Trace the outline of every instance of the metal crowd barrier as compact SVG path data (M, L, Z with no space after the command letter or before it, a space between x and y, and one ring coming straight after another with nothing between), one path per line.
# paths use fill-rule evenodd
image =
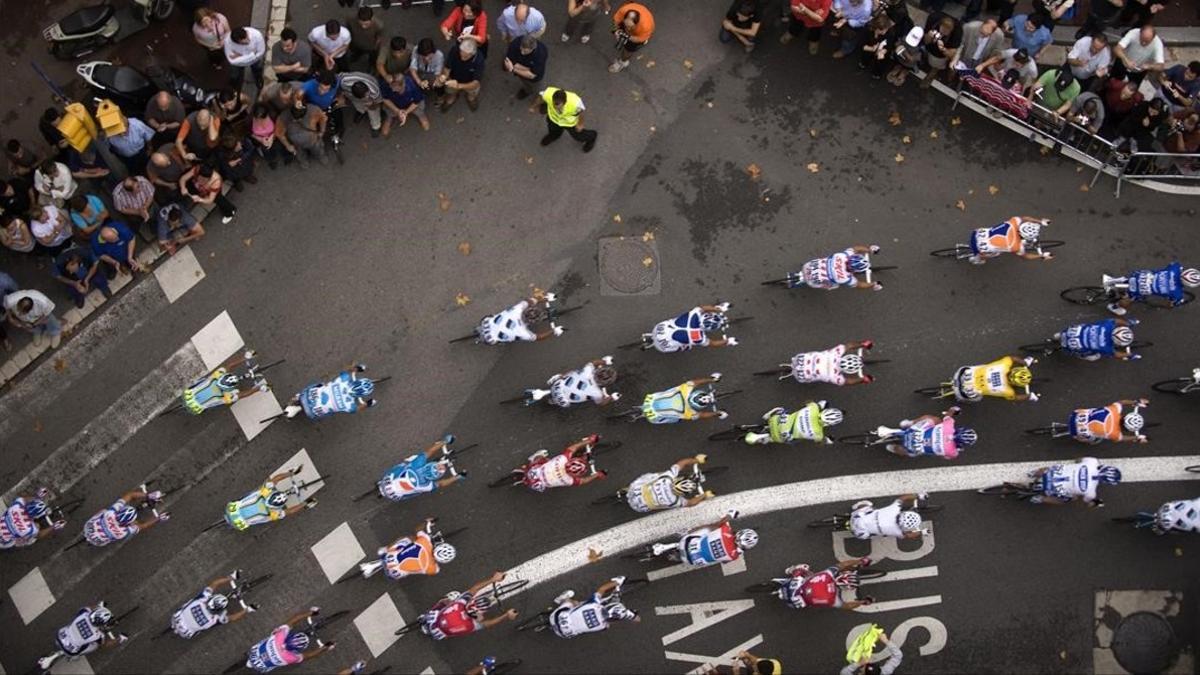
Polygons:
M1121 185L1125 180L1136 179L1164 181L1177 181L1186 182L1193 181L1200 187L1200 154L1195 154L1152 152L1139 152L1130 154L1120 165L1117 177L1116 196L1120 196Z

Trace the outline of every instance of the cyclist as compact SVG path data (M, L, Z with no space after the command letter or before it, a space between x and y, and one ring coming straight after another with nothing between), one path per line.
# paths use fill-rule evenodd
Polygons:
M604 583L586 600L581 602L574 600L574 590L566 590L553 600L557 606L551 613L549 619L549 626L556 636L567 639L588 633L601 632L607 629L612 621L626 621L641 622L637 612L627 608L620 602L619 592L627 577L617 576Z
M286 417L290 419L302 412L310 419L317 420L338 413L357 413L360 407L374 407L377 402L372 396L375 386L374 382L369 378L359 376L368 368L363 364L354 364L346 371L342 371L326 384L318 382L310 384L294 396L284 410Z
M876 509L870 500L862 500L854 504L851 509L849 528L856 538L866 540L876 536L909 539L916 539L930 532L921 528L922 518L916 510L904 510L905 503L911 503L911 509L916 509L920 502L928 499L928 493L923 492L915 494L903 494L887 506Z
M548 396L551 404L564 408L590 400L596 404L603 406L620 399L620 393L609 394L606 389L615 383L618 375L611 356L605 356L600 359L584 364L581 368L552 376L547 382L549 389L527 389L525 405L530 405Z
M990 228L981 228L974 230L970 239L970 247L973 254L967 259L974 264L984 264L988 258L993 258L1005 253L1011 253L1026 259L1037 259L1050 260L1054 255L1048 251L1040 252L1036 250L1042 227L1050 226L1050 219L1025 216L1014 216Z
M1093 508L1103 506L1103 501L1096 496L1099 484L1118 485L1121 479L1121 471L1115 466L1101 465L1095 457L1084 457L1074 463L1053 465L1029 472L1030 477L1036 479L1035 486L1040 488L1042 493L1029 498L1032 503L1061 505L1074 501L1083 501Z
M737 561L744 552L756 546L759 540L757 532L749 528L735 531L731 522L739 516L737 510L731 510L719 521L693 529L686 534L675 544L654 543L652 550L655 557L669 552L671 559L692 567L700 567Z
M1089 361L1096 361L1106 356L1124 360L1139 360L1142 355L1134 354L1131 346L1134 341L1132 326L1139 324L1137 319L1110 318L1097 322L1074 325L1052 336L1055 340L1059 340L1064 352Z
M256 611L255 605L238 602L242 608L231 614L229 610L229 598L226 594L215 592L219 587L228 586L226 593L231 593L236 590L236 582L239 577L239 572L235 571L228 576L218 578L213 580L196 596L173 613L171 620L171 630L180 637L188 639L219 624L224 624L240 620L247 614Z
M448 446L454 443L455 436L448 434L424 451L411 455L387 471L377 484L380 495L391 501L397 502L446 487L466 478L467 473L456 469L448 456ZM432 462L439 453L443 456Z
M789 443L801 440L827 444L833 444L833 439L825 434L826 429L842 423L844 416L840 409L828 407L826 399L814 402L808 402L801 409L788 413L784 407L776 407L762 415L762 419L767 422L767 433L747 432L743 440L748 444Z
M29 546L41 539L51 535L65 527L66 519L60 514L56 520L52 508L48 503L50 495L48 488L42 487L37 490L33 496L16 496L3 512L3 516L0 520L0 550L4 550Z
M300 663L314 658L335 648L336 642L323 643L318 637L310 635L311 618L319 614L319 608L314 606L307 611L299 613L290 618L286 623L275 628L270 635L254 645L247 652L246 667L260 673L266 673L281 667ZM299 626L306 623L310 625L303 628Z
M131 538L139 532L148 529L158 523L168 521L171 515L166 512L158 513L152 509L165 498L161 491L146 492L141 487L127 492L110 506L96 513L83 524L83 536L90 545L100 547ZM143 508L152 510L144 519L141 512Z
M80 609L68 624L58 629L56 636L56 651L47 656L39 658L37 664L39 669L44 672L49 670L58 660L65 658L69 660L98 651L103 648L111 648L123 643L130 639L126 635L116 632L117 623L115 618L102 600L94 606L86 606Z
M713 496L711 491L702 490L702 486L690 476L680 476L683 470L697 464L702 465L706 460L706 455L700 454L695 456L681 459L664 472L643 474L634 480L623 492L622 496L634 511L641 513L678 508L685 508L693 506Z
M835 565L813 573L809 565L801 564L790 566L784 572L790 576L789 582L776 591L776 595L790 607L797 609L808 607L832 607L850 611L864 605L872 604L875 600L870 597L845 601L841 596L841 589L853 589L856 593L859 585L857 570L870 565L870 558L865 557L859 559L842 561Z
M419 618L421 631L435 640L461 636L488 629L503 622L515 619L518 615L517 609L511 609L497 617L486 618L487 611L491 606L481 606L475 600L475 596L486 587L501 582L505 577L505 572L496 571L491 577L478 582L462 593L455 591L450 592Z
M955 459L961 450L974 445L977 441L977 433L973 428L955 426L954 418L962 409L958 406L953 406L948 410L942 412L940 417L935 415L925 415L913 420L902 420L898 429L881 426L875 432L881 437L894 437L899 443L889 443L885 448L890 452L902 457L939 456L948 460Z
M721 380L721 373L712 373L709 377L690 380L668 390L647 394L642 405L642 415L652 424L667 424L715 417L721 419L727 419L728 413L717 408L716 394L713 384Z
M689 350L695 347L715 347L734 346L738 344L736 338L726 336L725 331L728 325L727 313L731 306L728 302L712 305L701 305L693 308L673 319L660 322L650 332L642 335L643 343L652 344L658 352L668 353ZM710 333L715 334L719 333L719 337L713 337Z
M551 457L548 450L542 449L529 456L527 463L520 468L513 471L514 479L519 476L526 487L536 492L544 492L551 488L579 486L607 477L607 472L595 469L591 456L591 449L601 439L599 435L593 434L565 448L563 452Z
M521 301L497 314L485 316L476 329L477 341L490 345L520 341L539 341L554 336L560 336L565 332L565 328L559 326L551 319L550 305L556 299L554 293L547 293L540 299L535 296ZM535 331L530 327L549 322L549 330Z
M243 353L233 355L211 372L199 378L184 390L181 396L184 409L189 413L197 415L209 409L222 406L228 406L247 396L270 389L264 377L253 371L258 365L253 361L256 355L254 351L248 350ZM243 372L238 373L238 369L245 365Z
M1020 401L1024 400L1037 401L1038 397L1030 388L1033 376L1029 367L1037 362L1035 358L1013 355L1003 357L987 364L961 367L955 374L953 383L955 396L960 400L979 402L984 396L996 397Z
M881 248L876 245L867 246L856 245L826 257L813 259L803 265L801 271L788 274L787 288L795 288L803 285L820 290L832 290L842 286L868 290L882 290L882 285L878 282L867 282L871 268L870 255L880 252ZM862 275L863 279L859 279L856 275Z
M457 552L455 547L447 542L433 543L434 519L426 519L424 525L415 532L412 537L401 537L387 547L381 547L377 550L378 560L359 564L360 570L367 576L375 566L381 565L387 577L394 580L416 575L437 575L440 571L440 565L448 564L455 559Z
M299 495L299 486L295 479L302 467L298 466L289 472L282 472L271 477L257 489L239 500L227 503L224 516L227 523L236 530L243 531L253 526L281 520L302 510L317 506L317 500L313 497L302 500Z
M1200 532L1200 497L1189 500L1180 500L1164 503L1158 510L1156 514L1156 522L1152 529L1157 534L1164 534L1169 531L1190 532L1195 533Z
M814 383L828 383L842 386L873 382L873 378L863 372L864 362L859 350L864 349L870 350L873 346L873 340L855 342L840 344L825 350L799 353L792 357L790 364L782 364L781 367L790 366L794 378L801 384Z
M1163 268L1134 270L1127 277L1117 277L1103 276L1103 285L1113 293L1113 301L1106 305L1110 312L1122 317L1132 303L1154 296L1167 298L1173 306L1185 303L1184 286L1191 288L1200 287L1200 269L1194 268L1184 269L1179 262L1173 262Z
M1070 435L1076 440L1092 444L1096 444L1106 440L1117 442L1131 442L1146 443L1149 439L1140 432L1146 422L1140 411L1150 403L1146 398L1135 400L1121 400L1099 408L1077 408L1070 417L1067 424ZM1123 427L1133 435L1126 435L1121 431ZM1131 408L1127 415L1121 416L1126 408Z

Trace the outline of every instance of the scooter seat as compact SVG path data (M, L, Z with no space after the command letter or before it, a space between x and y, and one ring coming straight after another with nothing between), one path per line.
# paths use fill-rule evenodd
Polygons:
M57 23L65 35L70 36L92 33L100 29L115 13L113 6L107 3L83 8L66 16Z
M115 93L128 95L137 93L145 89L152 87L152 83L137 69L127 66L116 66L109 64L97 65L93 75L94 80L105 88Z

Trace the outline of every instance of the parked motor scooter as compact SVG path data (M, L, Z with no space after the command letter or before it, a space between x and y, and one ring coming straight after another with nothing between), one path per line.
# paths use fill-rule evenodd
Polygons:
M216 93L205 90L183 71L156 65L148 66L144 72L131 66L118 65L105 61L94 61L81 64L76 67L77 74L89 84L97 98L108 98L118 105L126 114L141 117L151 99L160 91L172 92L188 110L209 107L216 97Z
M59 59L72 60L90 53L101 47L121 40L146 28L152 20L164 20L175 10L175 0L117 0L120 4L115 6L111 0L107 0L102 4L81 8L43 30L43 37L49 44L51 53Z

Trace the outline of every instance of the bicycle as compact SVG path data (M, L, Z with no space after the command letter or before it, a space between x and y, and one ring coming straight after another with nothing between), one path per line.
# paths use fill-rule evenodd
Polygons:
M956 382L943 382L936 386L925 387L914 390L914 393L929 397L935 400L947 398L953 398L958 401L971 402L979 402L986 398L996 398L996 396L988 395L980 395L979 398L972 398L961 395ZM1050 378L1035 377L1030 381L1030 387L1034 384L1043 384L1052 381Z
M1088 306L1112 303L1127 296L1117 291L1129 289L1128 283L1121 283L1122 278L1116 278L1106 277L1107 286L1079 286L1068 288L1059 293L1063 300L1079 305ZM1155 309L1169 309L1189 303L1195 300L1195 294L1183 289L1184 300L1177 305L1171 303L1170 299L1159 295L1149 295L1140 297L1138 302Z
M244 609L249 609L254 606L245 601L246 595L250 590L268 582L273 577L273 573L267 573L258 577L242 582L237 582L237 577L241 576L240 570L235 577L230 580L231 592L225 595L231 603L236 602ZM152 641L157 640L169 634L174 634L174 627L169 625L150 639Z
M260 366L255 359L255 353L251 350L241 354L236 354L212 371L195 381L181 392L177 401L156 415L155 419L183 410L195 415L201 414L212 408L231 406L239 400L270 389L263 374L268 370L287 361L283 359ZM223 375L215 376L221 370L225 371ZM233 371L240 365L242 370Z
M635 407L631 407L625 411L611 414L605 416L606 421L615 421L623 419L630 422L634 422L646 418L644 406L640 405ZM724 392L713 392L714 403L721 400L737 394L742 393L742 390L732 390ZM681 416L679 421L684 421Z
M616 349L623 350L630 350L638 347L642 351L648 351L654 349L653 332L649 333L644 333L639 340L619 345ZM725 328L735 325L754 319L752 315L728 319L725 324Z
M322 616L314 622L312 614L306 620L308 625L294 632L307 634L312 642L319 646L324 645L319 636L318 631L350 615L350 610L341 610L327 616ZM222 675L228 675L246 666L246 658L244 654L240 659L222 671Z
M589 303L585 301L582 304L558 310L551 304L547 306L548 316L547 321L552 322L561 317L581 309ZM477 330L469 334L449 340L448 343L452 344L475 340L479 337Z
M515 627L520 632L531 630L537 634L551 628L550 619L554 611L558 609L559 605L555 603L538 613L527 618ZM650 583L649 579L644 577L628 580L599 599L601 604L607 604L611 602L619 602L623 596Z
M319 483L326 481L329 475L316 477L312 480L296 484L293 479L293 484L284 493L296 497L297 500L301 502L305 501L302 495L303 491L308 488ZM232 514L237 515L236 509L238 502L232 502L226 505L226 513L219 519L206 526L201 530L200 534L203 534L222 525L228 525L233 526L229 509L233 509ZM293 468L289 472L293 477L302 471L303 463Z
M524 473L522 468L516 468L488 483L487 487L491 488L502 487L517 487L524 484ZM587 460L591 466L593 457L599 455L614 451L623 446L621 441L601 441L587 449ZM594 474L595 468L593 464L592 469Z
M850 529L851 513L848 512L834 513L830 516L813 520L808 523L806 527L814 529L827 528L836 531ZM913 510L922 515L940 512L944 509L944 505L924 503L916 506Z
M776 376L779 381L783 381L788 379L794 377L794 370L791 362L783 364L778 364L774 369L754 372L753 376ZM865 366L890 363L890 359L877 359L864 357L864 348L859 348L848 353L856 353L862 360L865 371Z
M350 581L356 578L368 579L386 567L382 554L377 559L364 563L360 563L357 569L353 569L334 582L335 585ZM433 546L443 543L467 530L466 526L446 533L436 530L429 533L431 541ZM436 523L436 518L430 520Z
M771 286L789 288L809 287L804 279L803 271L798 272L793 272L782 278L759 282L763 286ZM898 269L898 266L878 266L870 265L864 274L865 281L868 285L874 283L873 278L873 274L877 272L888 271ZM869 261L873 253L862 253L861 255Z
M137 515L134 522L139 521L143 513L147 511L153 514L156 519L159 517L157 506L164 503L166 494L172 490L161 490L162 496L156 499L151 499L149 496L151 493L148 488L154 481L148 480L137 487L148 496L137 507L136 505ZM71 550L87 541L86 537L81 534L75 541L63 549L64 552ZM81 498L70 502L73 506L72 510L77 509L76 501L80 506L83 500Z
M1152 389L1161 393L1166 393L1178 395L1184 395L1192 393L1200 393L1200 368L1194 369L1191 377L1182 377L1165 380L1157 382L1151 385Z
M495 606L501 606L504 596L516 593L529 584L529 580L517 580L512 582L502 583L493 583L490 588L478 594L471 600L471 610L482 615ZM394 635L402 637L420 628L423 624L423 613L415 620L406 624L395 631Z
M1131 516L1112 517L1111 521L1115 523L1126 524L1132 524L1135 529L1153 528L1157 523L1157 516L1156 512L1150 512L1140 511Z
M697 488L697 494L703 494L704 490L703 486L709 477L723 473L730 469L726 466L713 466L702 470L700 463L690 464L691 473L686 476L696 482ZM616 492L592 501L591 505L620 504L626 504L627 488L622 488Z
M1018 349L1024 353L1043 356L1048 356L1063 351L1064 348L1060 340L1052 338L1047 338L1041 342L1028 344L1019 346ZM1128 347L1122 347L1118 349L1129 351L1142 349L1153 346L1154 342L1134 340ZM1076 355L1073 351L1068 353Z
M983 495L990 495L999 496L1003 498L1014 497L1019 500L1026 500L1043 494L1040 479L1037 479L1030 483L1021 483L1007 482L997 485L978 489L977 493Z
M115 617L109 625L103 630L104 640L99 643L93 643L81 653L76 655L71 655L59 649L37 660L37 665L32 672L44 675L49 672L54 664L64 659L68 662L73 661L97 650L106 642L116 640L118 645L127 640L128 636L114 631L122 621L140 609L140 605L135 605L134 607Z
M1070 429L1068 423L1053 421L1047 426L1024 430L1024 433L1035 436L1048 436L1056 439L1058 438L1071 437ZM1143 424L1142 429L1146 429L1161 426L1161 422L1148 422Z
M478 447L479 443L473 443L461 448L452 449L448 446L443 446L442 450L443 454L439 461L446 461L448 465L447 473L451 475L457 475L457 470L453 462L454 458L469 450ZM383 494L380 490L378 480L372 488L352 498L353 503L360 502L373 494L378 498L383 498Z
M886 570L872 569L867 570L855 569L847 576L845 581L837 584L837 591L839 595L844 590L853 590L856 596L863 580L877 579L884 577L888 574ZM790 575L785 577L773 577L765 581L750 585L744 588L744 593L753 594L778 595L781 590L789 587L793 579ZM874 602L872 598L865 598L862 604L870 604ZM847 573L839 573L840 577Z
M930 256L942 258L951 258L955 260L966 260L976 254L970 245L958 243L952 247L934 250L930 252ZM1060 240L1039 240L1031 252L1035 252L1040 255L1049 250L1063 246L1067 242Z

